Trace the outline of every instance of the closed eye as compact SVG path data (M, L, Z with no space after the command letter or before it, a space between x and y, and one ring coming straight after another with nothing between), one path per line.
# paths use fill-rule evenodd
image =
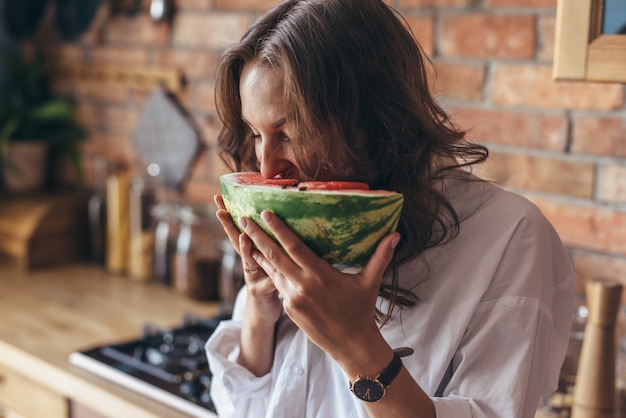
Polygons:
M282 134L278 136L278 139L283 142L287 142L287 143L291 142L291 138L288 136L284 134Z

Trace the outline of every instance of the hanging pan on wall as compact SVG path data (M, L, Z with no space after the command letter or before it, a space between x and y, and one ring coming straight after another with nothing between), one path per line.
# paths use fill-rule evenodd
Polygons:
M12 38L17 40L26 38L33 34L37 28L44 14L47 4L47 0L5 0L1 3L3 7L1 15L3 19L2 23L8 35Z
M56 26L61 36L64 41L74 41L87 30L95 15L101 3L101 0L55 0L56 4L55 15Z
M75 40L86 31L94 17L100 5L103 0L4 0L2 14L3 19L2 23L5 27L8 35L17 40L28 38L34 33L40 23L49 3L55 2L55 25L63 40L71 42Z

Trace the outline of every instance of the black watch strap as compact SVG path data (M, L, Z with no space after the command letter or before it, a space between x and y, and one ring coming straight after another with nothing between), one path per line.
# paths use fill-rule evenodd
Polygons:
M385 370L382 371L378 377L378 379L385 387L385 388L389 386L391 382L395 379L401 370L403 364L401 359L397 352L394 351L393 359L392 360Z

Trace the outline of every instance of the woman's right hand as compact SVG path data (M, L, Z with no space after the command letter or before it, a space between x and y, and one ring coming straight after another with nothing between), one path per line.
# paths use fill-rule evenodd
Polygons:
M282 303L272 281L265 272L252 257L253 243L247 235L240 232L226 209L221 195L215 195L214 200L218 208L216 215L234 248L241 257L244 270L244 277L248 294L246 309L246 320L257 326L272 328L282 314Z
M240 232L226 209L221 195L216 195L214 199L218 209L216 214L235 250L240 254L244 269L244 278L246 285L247 295L242 326L240 352L237 363L244 367L257 376L263 376L271 370L274 356L275 326L283 311L282 302L272 281L265 272L252 257L253 243L247 235Z

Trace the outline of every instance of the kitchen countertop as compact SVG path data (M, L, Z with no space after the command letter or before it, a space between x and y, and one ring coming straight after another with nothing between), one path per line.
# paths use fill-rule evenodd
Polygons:
M186 417L183 413L118 385L69 363L68 356L73 351L135 338L141 334L144 325L149 322L162 327L179 326L186 312L209 318L216 316L219 308L217 302L198 302L177 294L169 288L158 283L135 282L125 277L107 274L102 267L79 264L67 264L25 272L0 257L0 363L42 385L105 416L112 417L153 418ZM545 417L539 412L535 418Z
M190 313L209 318L218 314L218 303L194 301L159 283L140 283L124 277L107 274L102 267L85 264L68 264L38 269L25 273L5 259L0 259L0 363L40 384L53 390L106 416L144 418L180 417L184 414L68 363L68 355L73 351L139 337L147 322L164 327L172 327L180 324L185 314Z

